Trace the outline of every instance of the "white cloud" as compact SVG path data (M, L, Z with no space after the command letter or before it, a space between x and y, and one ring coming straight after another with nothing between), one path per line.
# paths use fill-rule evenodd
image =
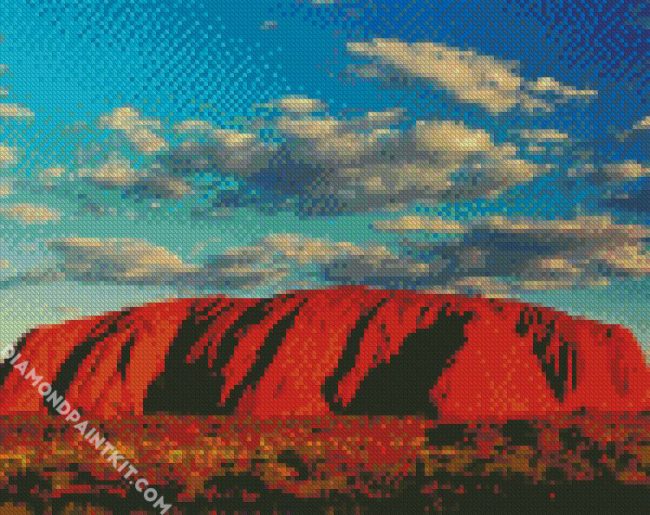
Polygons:
M41 183L47 188L52 188L56 183L60 181L65 177L66 173L66 169L62 167L50 167L50 168L43 169L39 175L39 179Z
M515 185L546 172L546 168L517 157L517 147L511 144L496 145L488 131L470 128L461 122L445 120L421 120L401 128L405 114L402 108L371 112L351 118L339 118L325 114L316 115L305 111L300 113L284 114L266 120L252 119L251 125L260 124L275 135L273 144L265 140L252 130L214 129L202 135L201 141L187 141L171 152L169 165L173 174L186 174L204 170L230 173L253 182L260 182L274 193L296 198L303 211L367 211L375 209L396 209L417 200L423 201L460 200L486 195L496 195Z
M103 281L121 283L135 283L162 284L176 282L186 275L197 272L198 267L186 264L177 256L164 247L155 246L146 241L134 239L67 238L48 242L48 247L63 257L60 271L69 279L90 282Z
M352 120L310 117L298 119L280 118L277 123L278 130L284 138L292 160L303 164L304 172L297 168L296 173L308 179L311 173L314 178L305 191L315 204L336 199L344 209L357 210L404 206L415 200L430 201L471 198L477 195L498 193L520 182L529 180L545 171L541 167L516 158L516 149L508 145L497 146L485 130L472 129L458 121L418 121L413 127L406 129L376 126L366 127L370 118L375 123L382 118L374 113ZM388 117L389 124L395 119Z
M491 136L485 131L481 129L469 129L463 122L443 121L418 121L414 130L415 149L440 157L441 161L454 163L462 162L470 155L490 152L495 148Z
M480 128L472 128L458 120L410 120L403 108L371 111L355 116L329 114L325 103L305 96L293 95L255 106L256 114L238 122L237 128L216 127L210 122L193 119L176 124L174 129L184 140L157 162L172 176L179 177L202 173L234 175L236 179L231 188L211 191L211 203L202 211L207 213L245 204L264 203L279 208L294 208L305 214L368 211L379 209L396 210L415 202L459 201L499 195L510 188L548 172L549 167L524 159L523 151L511 143L496 143L490 133ZM564 139L562 133L548 129L535 136L549 140Z
M79 176L100 187L110 189L119 189L145 196L150 196L164 198L181 198L191 192L191 188L184 179L169 175L159 167L155 166L143 171L135 170L127 159L112 157L106 162L95 168L87 168L79 170Z
M296 234L289 234L273 234L266 237L261 240L259 247L261 251L270 255L275 253L279 254L286 259L293 260L299 264L322 263L326 263L339 256L353 253L359 251L359 247L349 242L333 242L328 240L316 238L310 238Z
M610 244L620 239L624 241L650 237L650 228L639 225L615 224L609 216L582 216L574 219L563 220L511 219L503 217L492 217L475 225L473 229L477 231L486 231L498 234L508 234L515 235L522 234L541 242L564 241L569 241L573 244L580 243L587 246L605 243Z
M494 114L504 113L518 107L528 111L550 111L555 103L578 99L590 99L598 94L593 90L582 90L561 83L550 77L543 77L533 81L526 81L518 72L518 63L502 61L490 56L480 54L473 50L465 50L433 42L421 42L409 43L394 39L375 39L368 41L347 43L348 52L355 57L370 60L370 65L353 66L352 70L362 77L374 77L414 79L429 82L453 95L458 101L478 105Z
M193 189L183 178L173 177L163 173L157 174L155 170L151 169L135 184L134 191L142 196L161 198L179 199L191 193Z
M609 180L616 181L621 181L634 180L646 177L650 177L650 167L645 166L638 162L634 161L624 161L626 162L609 164L602 166L601 171L604 176Z
M131 166L128 160L122 159L113 159L93 169L85 168L78 171L79 177L85 178L97 185L109 188L123 188L135 185L139 179L139 174Z
M13 188L11 184L12 183L1 182L0 185L0 197L5 197L11 195L13 192Z
M162 129L160 120L143 118L140 111L131 107L120 107L115 109L110 113L101 117L99 121L100 127L121 132L131 144L139 151L145 154L154 154L166 149L168 146L166 140L156 133Z
M60 220L60 212L54 209L44 206L26 203L21 203L4 207L0 207L0 217L18 221L27 224L38 224L52 222Z
M511 285L497 278L481 276L466 276L453 281L446 285L434 287L431 291L438 293L474 295L479 295L491 297L502 297L510 295L513 290Z
M650 129L650 115L649 115L635 123L634 127L633 125L633 130L645 130Z
M371 244L364 246L345 241L334 241L294 234L272 234L249 246L232 248L210 260L219 270L234 267L255 270L271 270L276 276L279 271L285 273L290 270L297 274L295 280L299 284L315 274L320 278L317 282L366 284L390 287L411 287L421 282L428 283L434 265L399 256L383 245Z
M14 147L7 146L0 143L0 168L13 166L17 164L18 160L18 150Z
M21 105L15 104L0 103L0 119L4 118L7 119L29 119L34 117L34 113L29 109Z
M200 120L185 120L174 125L174 131L180 134L200 134L209 132L215 129L214 125L208 121Z
M103 282L119 284L158 285L164 284L192 290L215 289L244 289L256 287L281 279L285 273L280 267L254 266L232 261L209 260L199 264L186 263L180 257L164 247L154 245L144 240L132 239L67 238L48 241L48 248L62 258L57 268L43 271L35 270L19 279L24 282L36 282L60 280L64 279L90 283Z
M396 40L376 39L369 42L348 42L348 50L353 56L369 58L379 65L385 67L384 73L398 73L408 77L431 81L453 94L461 101L480 104L493 112L503 112L511 109L520 102L519 98L522 87L522 80L514 71L514 65L500 62L491 57L434 43L407 43Z
M288 233L275 233L261 239L256 243L252 245L231 248L219 255L211 257L211 262L225 268L236 266L242 267L247 266L261 266L265 268L280 264L284 265L289 261L299 265L307 265L328 263L340 256L356 254L362 252L362 248L349 242L336 242L325 239L307 237L303 235Z
M552 128L546 128L544 129L527 129L516 131L511 131L511 134L517 135L521 142L525 144L525 150L527 155L544 156L563 156L572 140L568 134Z
M281 98L271 104L286 113L295 114L311 114L324 111L328 108L321 100L315 99L300 95L292 95Z
M620 182L633 181L650 176L650 168L636 161L629 160L618 163L612 163L599 166L591 165L584 165L580 167L573 168L569 170L569 175L575 177L586 177L596 182Z
M556 98L556 101L565 101L575 99L588 100L592 99L598 95L597 90L587 89L578 89L572 86L563 84L551 77L541 77L534 81L527 83L527 88L529 92L550 95Z
M205 140L201 142L195 141L186 141L172 151L171 166L175 171L184 171L188 172L208 170L214 170L229 173L235 173L244 176L256 173L267 165L274 152L272 148L266 145L254 133L227 129L212 129L205 131ZM186 130L185 134L192 134Z
M46 169L41 173L41 177L45 179L55 179L62 178L65 174L66 170L62 167L51 167Z
M568 134L552 128L547 128L545 129L526 129L518 131L519 137L524 140L545 143L561 143L568 142L570 139Z
M419 216L403 216L398 219L377 221L372 224L375 230L391 232L417 232L422 231L437 234L464 234L467 230L467 225L455 221Z
M493 295L506 295L515 291L605 286L613 277L640 277L650 274L650 259L645 243L650 236L650 231L646 226L614 224L610 217L587 216L569 220L547 221L495 217L466 225L444 224L442 228L461 235L462 239L428 242L404 240L398 244L401 252L395 253L385 246L370 244L364 247L346 242L328 242L332 252L313 252L314 259L295 259L299 252L284 252L284 257L296 264L317 264L320 279L332 283L356 283L382 287L413 288L442 292ZM416 231L440 233L440 220L420 217L405 217L393 221L375 224L377 229L405 232ZM253 261L269 254L258 247L249 247L248 259ZM282 240L299 249L305 248L303 240L282 236Z

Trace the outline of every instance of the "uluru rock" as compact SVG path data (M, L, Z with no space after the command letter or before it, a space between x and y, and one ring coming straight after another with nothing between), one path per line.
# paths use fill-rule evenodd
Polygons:
M446 420L530 418L583 409L613 412L646 410L650 405L650 373L635 337L625 328L572 317L557 311L518 302L458 296L346 287L292 292L266 299L216 297L174 300L34 329L18 343L19 358L0 367L0 415L23 413L46 413L52 409L16 366L23 361L86 416L98 418L165 412L179 414L236 414L256 417L343 414L427 415Z

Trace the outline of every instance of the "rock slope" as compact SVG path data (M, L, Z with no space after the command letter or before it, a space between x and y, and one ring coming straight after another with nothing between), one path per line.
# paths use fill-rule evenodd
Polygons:
M167 412L177 414L235 414L262 417L343 414L425 415L446 420L531 418L583 409L617 412L646 410L650 405L650 374L639 345L628 329L573 317L557 311L516 302L449 295L346 287L330 289L292 292L266 299L215 297L166 301L57 325L35 328L18 343L19 360L0 366L0 415L52 411L16 366L24 361L85 415L99 418Z

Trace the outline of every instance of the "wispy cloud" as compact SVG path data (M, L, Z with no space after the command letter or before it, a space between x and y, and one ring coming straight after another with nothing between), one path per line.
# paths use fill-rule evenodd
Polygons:
M225 263L233 263L250 265L254 263L269 264L276 262L280 259L293 261L302 265L327 263L340 256L361 251L361 247L349 242L336 242L325 239L308 237L292 233L281 233L269 235L263 238L257 243L253 245L233 248L214 258Z
M640 136L647 135L650 130L650 114L634 123L631 128L624 130L617 135L618 140L623 141L629 138L632 138Z
M257 107L262 108L276 109L289 114L297 114L302 115L311 114L319 112L325 112L327 109L327 105L320 100L301 95L289 95L273 101L267 104L263 104Z
M459 222L421 216L406 215L399 218L391 220L382 220L372 223L375 230L382 231L403 233L412 232L427 232L435 234L464 234L467 230L467 225Z
M20 120L31 119L35 116L32 110L24 106L14 103L0 103L0 120ZM9 68L6 64L0 64L0 77L8 72ZM9 91L7 89L0 87L0 97L5 97L9 95ZM0 39L0 43L2 43L1 37Z
M635 123L633 127L633 130L646 130L650 129L650 115L649 115Z
M0 119L30 119L34 117L34 113L26 107L17 104L7 103L0 103Z
M79 177L101 188L108 189L117 189L146 197L169 198L181 198L191 192L191 188L183 178L171 176L159 166L153 166L143 171L134 169L129 160L115 156L95 168L82 168L78 173Z
M597 166L590 164L580 166L569 170L569 175L576 177L585 177L597 183L610 183L634 181L644 178L650 177L650 167L646 166L639 162L630 160L618 163L610 163Z
M72 237L47 241L47 247L56 256L56 264L39 266L5 280L1 283L4 288L22 284L37 284L68 280L92 284L113 284L151 286L172 286L186 291L221 290L244 290L270 284L283 278L287 271L280 266L263 266L259 263L246 263L232 255L225 255L221 258L213 256L200 263L188 263L166 248L141 239L105 239Z
M385 246L376 244L360 245L345 241L333 241L322 238L315 238L289 233L279 233L264 237L254 245L232 248L220 255L212 256L211 261L226 269L232 266L257 269L292 271L295 275L296 284L302 284L306 278L316 278L316 282L379 285L398 287L415 286L419 280L428 276L430 265L403 258L395 254Z
M552 111L554 105L572 100L588 100L597 96L597 91L589 89L580 89L561 83L550 77L542 77L532 81L525 80L518 72L518 63L503 61L488 55L482 55L473 50L465 50L434 42L423 42L409 43L394 39L374 39L369 41L351 42L346 47L352 56L369 60L370 64L352 66L351 71L360 76L370 78L417 80L427 82L447 91L459 101L479 105L491 113L500 114L518 107L526 111Z
M167 141L157 133L161 130L161 124L159 120L143 118L139 110L127 106L116 108L110 113L101 117L99 121L100 127L120 132L128 141L132 145L140 152L147 154L153 154L168 148Z
M0 143L0 168L4 168L13 166L17 164L18 160L18 149L14 147L8 146Z
M10 196L13 192L13 188L11 183L5 182L0 182L0 198Z
M570 136L566 133L553 128L546 128L544 129L524 129L517 131L517 133L521 139L536 142L561 143L570 141Z
M38 224L57 221L62 217L59 211L45 206L26 203L21 203L0 207L0 217L21 222L25 224Z
M49 241L47 247L63 257L59 270L68 279L86 282L98 282L162 284L175 283L185 276L196 272L199 267L186 264L177 256L164 247L156 246L143 240L131 239L120 239L104 240L92 238L68 238Z

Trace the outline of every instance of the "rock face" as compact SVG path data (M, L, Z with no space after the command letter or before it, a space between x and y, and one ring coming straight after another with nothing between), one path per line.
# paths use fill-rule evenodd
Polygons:
M48 405L16 366L24 361L85 415L99 418L165 412L180 414L238 414L256 417L343 414L423 414L447 420L533 418L582 408L614 412L643 410L650 408L650 374L640 348L631 332L624 328L571 317L561 312L511 301L347 287L331 289L293 292L267 299L236 299L224 297L173 300L33 330L18 343L19 359L0 368L0 414L48 412Z

